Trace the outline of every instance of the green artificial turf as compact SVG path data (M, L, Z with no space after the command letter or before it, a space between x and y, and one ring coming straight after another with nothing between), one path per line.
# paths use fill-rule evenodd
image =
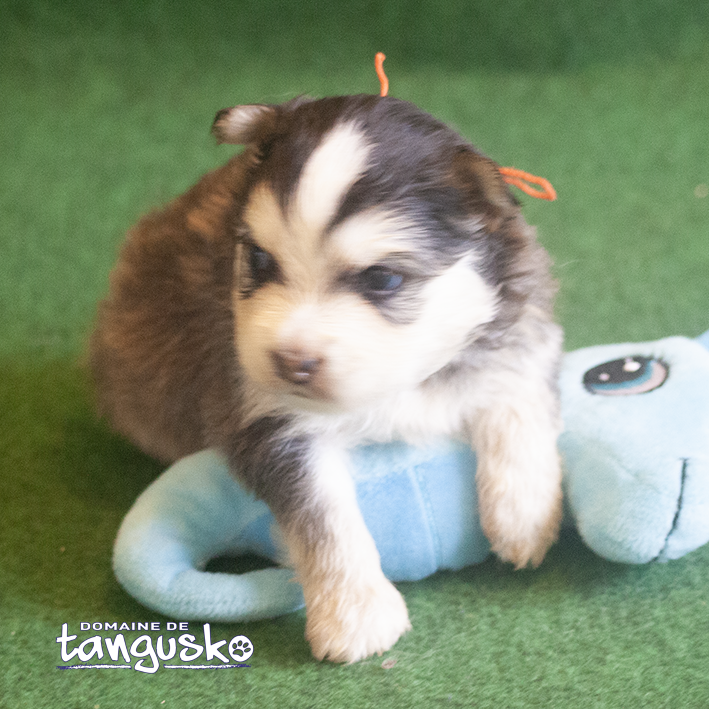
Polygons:
M137 707L709 707L709 546L668 564L624 567L598 558L569 530L539 570L516 573L492 559L457 574L440 574L419 583L402 584L414 627L387 655L344 668L313 661L303 635L303 614L257 623L212 626L214 638L246 634L256 647L248 669L215 672L106 670L60 671L58 637L63 623L167 621L142 607L119 588L110 569L111 546L122 517L160 468L110 432L93 414L88 378L80 365L85 338L124 232L141 214L173 197L234 151L212 143L208 129L216 110L235 103L276 102L295 96L379 91L372 63L375 51L385 50L392 94L416 103L452 124L503 165L513 165L550 178L560 194L555 204L520 198L555 261L561 287L557 310L570 349L595 343L700 334L709 327L709 3L660 0L597 0L356 2L257 0L250 2L0 0L0 452L4 478L0 505L0 707L105 708Z

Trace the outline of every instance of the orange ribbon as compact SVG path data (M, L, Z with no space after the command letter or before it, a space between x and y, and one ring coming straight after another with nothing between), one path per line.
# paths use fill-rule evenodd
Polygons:
M550 182L546 179L518 169L510 167L502 167L498 169L503 176L506 183L513 185L532 197L552 201L557 198L557 194ZM384 53L378 52L375 56L375 64L376 72L380 82L380 96L383 97L387 96L389 87L388 79L383 68L383 64L386 57ZM536 189L533 185L536 185L542 189Z
M499 170L506 182L518 188L527 194L533 197L550 201L554 201L557 197L557 194L551 183L546 179L512 167L500 167ZM531 185L538 185L542 189L537 189Z
M383 68L383 63L386 58L385 54L379 51L375 56L375 64L376 72L380 82L380 96L387 96L389 87L388 79Z

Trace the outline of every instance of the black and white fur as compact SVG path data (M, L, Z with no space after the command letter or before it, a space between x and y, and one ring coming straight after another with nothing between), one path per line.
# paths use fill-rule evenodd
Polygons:
M417 444L441 436L464 438L478 451L477 481L482 524L496 554L518 567L539 564L557 533L561 514L560 471L556 442L560 427L555 378L563 338L551 315L554 288L546 257L494 163L450 129L405 101L364 95L235 107L218 113L213 130L220 141L246 145L245 150L164 209L143 219L129 236L112 277L110 296L101 306L90 354L101 407L116 427L152 455L170 461L209 445L226 453L235 474L270 505L282 529L289 558L303 586L307 611L306 635L317 658L351 662L389 649L410 626L403 597L382 574L377 551L358 510L346 451L361 442L401 439Z

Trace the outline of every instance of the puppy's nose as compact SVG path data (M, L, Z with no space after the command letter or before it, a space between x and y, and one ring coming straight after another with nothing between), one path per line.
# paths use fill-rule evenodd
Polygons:
M310 383L319 369L322 363L322 358L314 357L302 352L287 350L281 350L277 351L272 351L271 356L277 373L280 378L291 383L304 385Z

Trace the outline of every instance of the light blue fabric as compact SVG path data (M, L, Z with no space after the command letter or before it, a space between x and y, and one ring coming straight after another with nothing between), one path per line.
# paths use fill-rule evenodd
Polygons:
M599 554L617 562L638 563L676 558L709 542L709 331L696 341L672 337L652 343L610 345L586 348L566 355L561 375L562 409L566 429L560 438L567 508L584 541ZM121 585L142 604L169 616L185 620L240 621L276 616L303 607L302 591L288 568L271 568L239 575L205 572L206 561L217 556L253 553L278 561L279 531L267 506L242 489L229 473L223 460L213 451L203 451L177 462L147 488L127 514L119 531L114 550L114 571ZM423 449L397 443L361 447L353 452L356 488L361 512L378 548L385 574L394 581L422 579L440 569L457 569L483 561L490 549L479 525L475 484L475 456L463 443L443 442ZM599 364L636 355L655 358L667 365L669 375L663 386L643 394L610 397L592 393L583 386L584 373Z
M698 337L697 340L702 345L709 350L709 330L707 330L707 331Z

